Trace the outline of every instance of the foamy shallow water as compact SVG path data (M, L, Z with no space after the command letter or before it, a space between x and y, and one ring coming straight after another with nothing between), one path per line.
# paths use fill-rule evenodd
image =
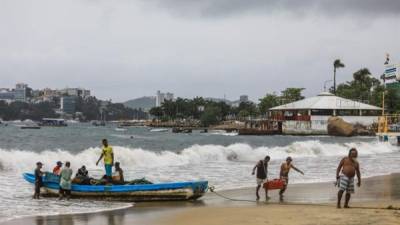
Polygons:
M289 155L294 158L294 164L305 172L305 177L293 171L290 178L290 183L304 183L328 181L334 181L337 164L343 156L347 155L349 148L354 147L358 148L360 165L363 177L387 174L400 171L398 164L400 160L400 151L398 147L380 143L373 138L353 138L339 139L328 137L311 137L306 138L292 137L247 137L210 134L177 135L169 133L151 132L141 129L130 129L122 134L116 134L113 128L109 128L111 143L114 148L116 161L120 161L127 179L146 178L154 182L170 182L194 180L208 180L210 185L215 186L219 189L231 189L254 186L256 178L250 174L255 163L266 155L270 155L272 159L269 168L269 177L274 178L278 176L280 163ZM42 148L46 143L30 143L36 148L30 149L21 149L26 143L12 144L13 140L18 138L19 133L11 134L0 133L1 138L0 143L0 184L2 188L0 195L0 220L23 216L36 215L47 215L71 213L81 213L121 208L129 206L125 203L84 200L59 201L55 199L31 200L33 187L22 179L22 173L33 171L36 161L42 161L45 165L43 170L51 170L55 162L59 160L71 162L74 171L82 165L86 165L93 177L100 177L103 172L102 165L96 166L95 163L101 151L99 147L70 150L80 144L70 139L71 145L64 141L70 137L64 133L52 134L55 141L61 140L62 144L54 143L48 140L49 146L57 146L57 148ZM96 142L102 138L107 129L100 129L96 132L88 134L82 131L84 127L78 129L81 135L86 135L87 143ZM50 134L32 132L30 140L35 140L35 135L39 138ZM73 132L75 128L67 128L58 132ZM134 136L132 141L130 136ZM81 144L86 145L86 141Z

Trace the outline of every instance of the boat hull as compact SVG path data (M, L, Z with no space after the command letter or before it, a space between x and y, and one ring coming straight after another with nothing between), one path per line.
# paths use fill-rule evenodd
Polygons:
M208 181L200 181L196 182L184 182L174 183L152 184L130 185L79 185L73 184L71 191L71 198L89 198L103 200L128 201L129 202L158 201L180 201L195 200L201 197L206 193L208 186ZM49 182L44 182L44 185L41 189L42 196L47 197L54 197L58 196L59 186L57 183ZM25 173L23 175L25 180L26 180L30 183L34 184L34 175Z

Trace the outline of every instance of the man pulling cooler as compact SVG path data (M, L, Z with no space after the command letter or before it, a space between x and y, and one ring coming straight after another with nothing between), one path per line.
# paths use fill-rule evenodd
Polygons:
M270 156L267 156L263 159L265 160L260 160L254 167L252 173L253 176L257 170L256 177L256 181L257 185L256 190L256 196L257 202L260 198L259 194L259 190L264 183L265 182L267 181L268 171L268 164L270 160ZM268 190L269 189L265 188L265 196L267 201L269 198L268 194Z
M114 161L114 156L112 147L108 145L108 143L107 139L103 139L102 142L103 146L102 153L100 157L96 163L97 166L98 164L103 157L104 157L104 163L107 180L110 182L112 181L112 168Z

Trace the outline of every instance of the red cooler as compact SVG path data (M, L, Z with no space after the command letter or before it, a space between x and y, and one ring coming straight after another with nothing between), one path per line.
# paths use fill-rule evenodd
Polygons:
M284 181L280 179L274 179L272 180L267 181L269 182L264 183L263 187L269 190L271 190L282 189L284 186Z

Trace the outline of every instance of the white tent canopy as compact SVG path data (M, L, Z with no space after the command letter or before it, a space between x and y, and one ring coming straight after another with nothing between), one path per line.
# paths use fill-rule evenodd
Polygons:
M315 109L322 110L322 109L329 110L382 110L381 108L374 106L351 100L339 97L327 92L323 92L318 95L314 97L306 98L302 100L271 108L270 111L297 110L311 110Z

